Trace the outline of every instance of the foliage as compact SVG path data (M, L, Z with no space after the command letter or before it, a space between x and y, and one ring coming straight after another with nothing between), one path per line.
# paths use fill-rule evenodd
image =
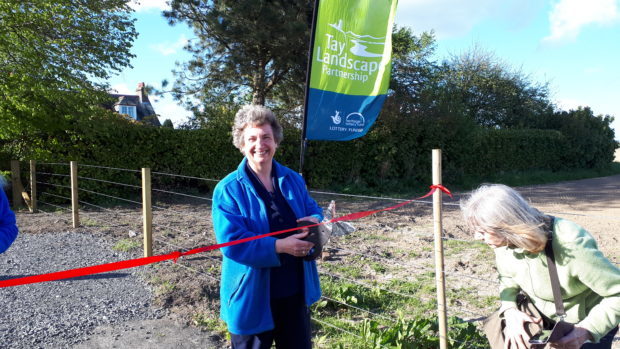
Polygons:
M175 72L177 79L173 88L173 95L180 100L188 93L200 100L201 104L209 104L213 99L238 102L243 101L249 96L254 104L265 104L268 95L273 93L277 85L288 85L279 93L298 93L301 98L305 76L305 69L307 58L309 31L313 2L308 0L269 1L263 0L219 0L213 1L171 0L171 10L163 13L170 23L185 22L194 29L198 41L189 43L186 48L194 57Z
M437 93L430 92L432 96L431 100L440 100L444 98L448 98L463 105L463 113L480 126L505 128L528 127L531 121L551 113L553 109L548 99L548 85L533 83L528 76L517 70L513 69L490 53L475 47L473 49L444 62L437 72L436 83L431 86Z
M456 115L446 117L421 115L400 120L387 114L393 112L388 107L368 136L349 142L309 142L305 177L310 186L316 188L330 188L345 191L352 188L406 193L415 188L426 187L431 181L430 149L439 148L443 150L443 183L460 183L474 175L478 178L489 178L497 173L533 170L557 170L576 167L581 164L582 158L571 158L569 154L574 151L567 139L560 131L551 130L485 129L474 128L467 119ZM32 159L45 162L59 162L78 161L79 165L92 165L134 169L149 167L154 171L214 179L219 179L235 169L242 156L232 144L228 122L210 124L202 129L174 129L143 126L115 116L101 116L83 120L72 120L65 132L26 142L18 138L5 144L4 149L16 159ZM299 155L299 129L286 127L284 140L277 151L276 160L294 169L298 167ZM80 166L80 176L136 185L140 185L140 173ZM88 190L104 192L132 200L139 198L139 191L95 181L82 181L81 187ZM166 177L154 176L154 186L184 185L200 192L210 192L213 183L190 179L174 182ZM67 178L40 178L55 184L67 185ZM42 172L68 173L68 169L55 168ZM97 198L97 203L105 199Z
M61 0L0 1L0 111L0 140L21 138L24 142L48 137L49 132L62 132L76 118L87 117L100 112L98 106L106 102L105 84L91 82L92 79L105 80L114 72L118 72L129 65L132 56L128 51L137 34L128 15L131 10L124 0L85 0L81 1Z
M420 317L409 320L405 320L401 315L392 326L381 326L377 321L366 319L362 323L360 333L365 342L364 348L400 348L404 349L408 348L425 349L438 348L440 340L438 336L438 321L436 317ZM473 323L464 321L457 317L448 317L448 326L450 330L448 335L451 348L486 348L488 344L485 337L481 334Z
M564 155L564 161L572 162L574 167L579 168L599 168L613 162L615 150L619 145L615 138L614 130L610 126L614 119L612 116L596 116L589 107L580 107L576 110L564 111L557 112L550 116L539 121L539 127L545 129L552 129L560 131L566 138L567 143L570 145Z
M392 69L389 95L391 100L397 100L400 105L399 113L404 114L408 114L414 111L419 105L422 92L431 81L435 73L436 69L435 63L430 60L435 51L436 45L433 32L423 32L420 36L415 36L409 28L404 27L400 28L395 26L392 33Z

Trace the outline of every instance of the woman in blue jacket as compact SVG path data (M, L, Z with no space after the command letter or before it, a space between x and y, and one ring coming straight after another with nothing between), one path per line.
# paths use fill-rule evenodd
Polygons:
M222 249L223 257L220 295L221 317L227 324L233 348L270 348L274 340L277 348L311 348L311 338L309 306L318 300L321 294L317 270L315 262L303 260L314 244L303 240L307 232L262 238ZM271 111L263 106L249 105L241 108L236 115L233 127L233 144L244 154L244 158L236 170L219 182L214 191L212 212L214 228L218 244L281 230L296 227L299 221L305 220L317 223L323 219L322 210L308 194L304 180L299 174L273 160L274 154L283 137L282 128Z
M4 178L0 174L0 254L6 251L16 238L18 233L18 229L16 225L16 221L14 213L10 210L9 205L8 199L3 189L6 183Z

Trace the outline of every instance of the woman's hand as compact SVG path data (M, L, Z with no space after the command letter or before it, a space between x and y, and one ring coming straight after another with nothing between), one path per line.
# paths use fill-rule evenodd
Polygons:
M296 257L303 257L307 256L310 250L314 245L313 243L307 241L301 240L307 236L308 232L304 232L292 235L283 239L277 239L275 247L277 253L286 253Z
M526 349L528 348L526 344L529 341L530 337L526 331L525 326L527 322L540 323L541 319L534 318L522 312L515 308L510 308L504 312L505 325L504 333L505 337L504 346L505 349Z
M298 224L301 221L308 221L318 224L319 222L317 218L313 216L308 216L298 219L297 220ZM309 232L309 228L304 228L300 229L300 231L305 233Z
M575 326L573 330L559 340L555 342L549 343L551 348L574 349L579 349L586 340L593 340L593 338L588 330L581 327Z

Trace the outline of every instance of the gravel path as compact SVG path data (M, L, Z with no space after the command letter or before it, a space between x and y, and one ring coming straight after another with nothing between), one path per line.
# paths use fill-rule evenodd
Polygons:
M164 312L150 304L151 292L135 274L136 270L125 270L117 272L87 276L74 279L4 288L0 289L0 346L7 344L12 348L67 348L87 339L97 326L137 320L162 318ZM106 241L88 234L65 232L44 234L21 234L8 251L0 255L0 279L6 279L118 261L129 257L113 250Z

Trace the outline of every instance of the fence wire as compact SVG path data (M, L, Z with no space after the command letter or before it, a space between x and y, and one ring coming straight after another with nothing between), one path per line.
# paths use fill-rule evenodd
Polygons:
M350 277L326 271L319 265L320 275L361 286L370 290L377 290L395 296L422 300L426 302L438 302L433 297L417 294L424 285L412 290L413 294L409 294L390 289L378 283L373 285ZM331 246L326 249L377 261L387 266L403 268L408 270L414 267L422 272L435 273L435 268L406 265L392 259L375 254L360 252L354 249ZM369 310L359 306L338 300L332 296L324 295L322 299L355 311L365 313L378 318L392 322L399 321L393 317ZM340 197L365 200L400 202L411 201L406 199L347 194L319 191L311 191L309 193L333 197ZM181 258L175 265L205 276L217 283L220 278L204 270L196 269L202 267L202 260L194 260L187 258ZM464 314L475 317L466 321L476 322L483 319L484 315L458 305L444 306L449 315L460 317ZM174 234L170 233L153 238L160 245L165 245L180 251L188 250L197 246L183 246L173 240ZM473 280L497 285L498 281L454 271L444 271L444 276L448 278ZM162 224L153 222L153 226L158 228L155 232L173 231L178 236L194 236L196 232L175 228L174 223ZM151 188L152 192L212 202L211 198L188 194L157 188ZM569 215L614 220L620 220L620 217L579 213L557 212L548 212L555 215ZM78 176L78 179L99 182L108 184L141 189L141 186L94 178ZM98 192L79 188L79 190L96 195L140 205L140 202ZM152 205L158 212L162 212L188 216L195 218L196 214L179 211L166 207ZM361 339L360 335L313 317L312 320L324 326L333 328ZM85 201L79 201L80 204L96 208L102 211L118 215L132 216ZM158 175L216 182L219 180L159 172L151 172ZM475 241L460 239L443 235L442 240L474 245L482 243ZM79 166L140 173L138 170L80 164ZM432 234L425 231L407 235L416 238L432 238ZM71 189L71 186L44 182L35 182L44 186ZM216 265L221 265L222 259L208 254L205 258ZM42 195L47 195L70 202L71 198L43 191ZM39 203L67 211L71 209L40 200ZM36 172L42 175L64 177L70 177L70 175L45 172ZM413 200L414 203L427 204L432 204L432 201L418 200ZM445 206L459 206L459 203L441 202ZM37 163L47 165L69 165L62 163ZM103 220L89 216L89 218L99 222L108 223ZM452 339L452 343L467 343ZM153 221L160 215L155 215ZM168 218L163 214L164 219ZM53 214L43 211L47 214Z

